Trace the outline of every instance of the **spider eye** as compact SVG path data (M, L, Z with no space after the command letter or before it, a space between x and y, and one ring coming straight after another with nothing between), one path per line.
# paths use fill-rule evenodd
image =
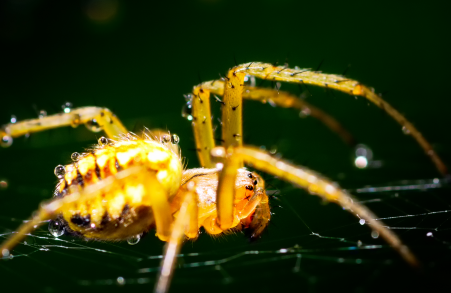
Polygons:
M252 191L254 189L253 186L248 185L247 184L246 189Z
M254 182L254 185L257 185L258 181L256 180L254 180L253 184Z
M252 173L248 173L248 177L252 179L253 178Z

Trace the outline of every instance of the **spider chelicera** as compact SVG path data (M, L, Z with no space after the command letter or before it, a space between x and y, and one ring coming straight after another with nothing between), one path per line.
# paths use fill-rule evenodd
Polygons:
M155 130L147 131L141 136L128 132L116 116L107 108L89 107L79 108L59 114L5 125L0 130L1 146L10 146L14 137L63 126L84 124L94 132L103 130L107 136L99 139L98 144L85 153L72 155L73 163L65 166L60 165L55 168L55 174L59 179L54 199L42 205L32 218L0 246L3 257L7 257L12 249L29 233L45 220L54 220L68 232L88 239L111 240L137 239L144 233L155 227L157 237L167 242L159 276L155 288L155 292L164 292L168 290L177 254L184 239L197 239L200 226L213 235L233 230L247 229L251 238L258 238L268 224L271 216L264 180L257 174L242 167L247 163L257 170L277 176L329 201L337 203L362 219L383 238L412 266L419 266L417 259L392 231L386 228L369 209L353 200L352 196L324 177L303 167L294 165L251 146L242 146L242 98L267 102L280 107L295 108L312 113L352 144L352 138L336 121L291 94L273 89L245 85L245 78L250 76L275 81L308 84L334 89L356 96L363 96L384 110L396 120L415 138L443 175L447 174L446 167L429 144L411 123L372 90L356 81L341 76L326 74L305 69L296 69L254 62L233 67L222 80L205 82L195 87L185 106L185 114L192 122L198 155L202 168L184 170L178 145L179 137L164 131ZM222 147L215 146L210 111L210 97L211 93L222 105Z

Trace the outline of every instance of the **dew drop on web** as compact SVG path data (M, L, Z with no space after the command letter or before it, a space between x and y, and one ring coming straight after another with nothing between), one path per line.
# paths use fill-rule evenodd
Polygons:
M65 231L65 227L61 220L55 219L57 220L51 220L49 223L48 228L50 233L55 237L59 237L63 235Z

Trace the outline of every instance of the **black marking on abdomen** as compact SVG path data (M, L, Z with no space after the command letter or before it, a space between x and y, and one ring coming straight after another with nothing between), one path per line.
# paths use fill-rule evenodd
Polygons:
M77 176L76 181L78 185L81 185L81 187L84 187L84 181L83 177L79 171L78 166L75 165L77 172Z
M123 170L123 168L118 162L116 158L115 162L115 166L117 170L117 172L121 172L119 171Z
M58 191L58 189L55 193L55 197L59 197L57 198L63 197L67 195L68 188L68 184L66 180L64 178L64 181L60 184L64 184L63 190L62 191Z
M80 214L76 214L72 216L70 220L73 224L78 225L76 226L87 228L85 227L90 227L91 221L91 215L87 214L89 215L82 217Z
M101 223L100 224L101 228L104 228L111 220L111 219L107 211L105 211L105 213L102 217Z
M118 220L117 218L118 223L122 223L127 220L128 220L128 218L130 214L130 206L127 204L125 204L122 210L121 214L118 218Z

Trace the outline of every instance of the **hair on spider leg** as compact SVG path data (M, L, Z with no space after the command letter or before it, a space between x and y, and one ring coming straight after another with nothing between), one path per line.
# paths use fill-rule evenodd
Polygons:
M320 73L321 72L320 69L322 66L325 60L324 57L320 62L317 67L314 71L315 72Z
M343 71L341 75L344 76L346 76L346 74L350 68L351 66L351 64L348 64L347 66Z
M329 88L327 83L324 84L325 87L324 87L326 94L327 95L333 97L335 99L337 98L333 92L335 92Z

